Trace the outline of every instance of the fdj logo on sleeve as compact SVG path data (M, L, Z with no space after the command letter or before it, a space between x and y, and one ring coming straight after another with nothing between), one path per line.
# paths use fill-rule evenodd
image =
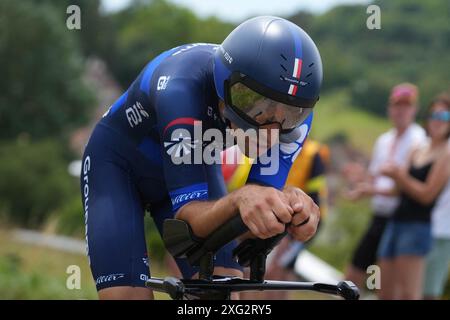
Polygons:
M129 123L132 128L137 125L143 121L143 118L149 118L149 114L147 112L140 103L141 102L137 102L132 106L130 107L125 110L127 119Z

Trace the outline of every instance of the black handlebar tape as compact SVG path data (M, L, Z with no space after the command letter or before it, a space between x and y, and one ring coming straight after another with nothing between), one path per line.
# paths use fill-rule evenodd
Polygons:
M200 250L196 250L189 258L190 262L194 264L198 262L203 255L209 252L214 254L221 248L228 243L232 241L243 234L248 231L248 227L244 223L239 213L232 218L219 227L214 231L206 238L201 246Z
M226 244L240 236L249 230L247 226L244 223L240 215L240 213L229 220L224 224L218 228L207 238L205 242L205 246L209 249L214 251L219 249Z

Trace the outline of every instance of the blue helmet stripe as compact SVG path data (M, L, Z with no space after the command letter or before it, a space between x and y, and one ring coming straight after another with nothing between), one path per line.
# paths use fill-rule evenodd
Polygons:
M298 35L298 30L296 30L293 28L297 26L296 25L289 23L289 28L294 39L294 43L295 49L294 47L295 53L295 58L297 58L302 59L303 55L302 54L302 43L300 38Z

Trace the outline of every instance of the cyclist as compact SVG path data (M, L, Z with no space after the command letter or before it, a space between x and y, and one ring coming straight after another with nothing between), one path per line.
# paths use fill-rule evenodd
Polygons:
M248 20L240 25L219 45L199 43L179 46L161 54L150 62L126 91L110 108L96 126L85 149L81 177L81 187L85 215L87 252L100 299L147 299L154 296L144 285L149 276L149 262L146 250L143 219L145 209L149 210L160 233L164 219L175 217L188 221L197 236L203 237L239 212L252 234L257 237L268 238L284 231L285 223L290 223L288 230L294 238L305 242L315 233L319 219L319 210L310 198L298 188L283 188L290 166L300 151L311 125L313 108L318 99L322 78L322 64L318 50L310 37L298 26L281 18L264 16ZM211 163L196 157L203 148L217 155L224 147L222 141L205 138L211 131L242 136L242 131L251 129L267 129L268 137L264 142L261 135L256 139L258 156L250 171L246 185L227 195L219 163ZM232 242L221 249L216 255L215 274L242 275L240 267L232 258L232 251L236 244ZM182 259L175 259L184 278L193 277L198 271ZM270 158L276 154L277 170L266 170L274 164L257 160ZM243 150L248 153L255 140L244 136ZM279 133L279 139L271 139L272 132Z

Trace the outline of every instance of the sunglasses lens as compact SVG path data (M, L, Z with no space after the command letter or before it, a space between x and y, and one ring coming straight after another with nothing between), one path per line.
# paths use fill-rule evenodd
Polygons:
M445 122L449 122L450 120L450 112L448 111L442 111L438 112L435 112L431 113L430 118L430 119L435 120L443 121Z

